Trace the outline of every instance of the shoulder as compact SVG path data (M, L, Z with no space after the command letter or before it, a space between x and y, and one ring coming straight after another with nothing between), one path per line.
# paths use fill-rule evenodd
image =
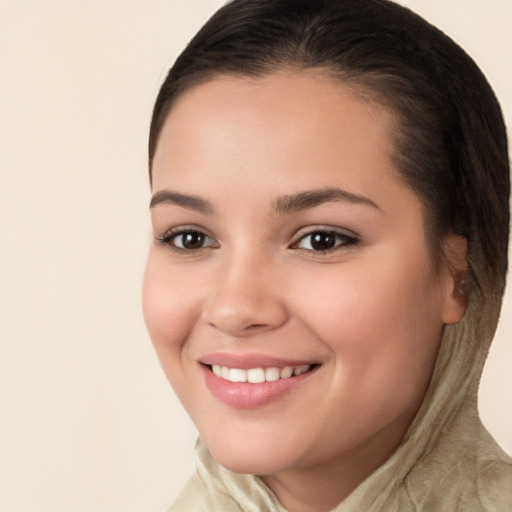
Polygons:
M483 509L487 511L507 511L512 512L512 460L497 459L491 460L484 459L479 461L477 469L478 478L477 476L476 490Z
M235 501L231 499L228 495L220 493L212 494L196 472L190 479L171 507L167 512L204 512L211 511L236 512L242 512Z
M487 440L479 446L477 442L473 449L466 446L467 450L455 449L449 454L447 450L443 453L437 452L428 457L414 469L406 480L405 485L408 495L415 506L413 510L420 510L425 512L436 511L495 512L512 512L512 459L506 455L494 441Z

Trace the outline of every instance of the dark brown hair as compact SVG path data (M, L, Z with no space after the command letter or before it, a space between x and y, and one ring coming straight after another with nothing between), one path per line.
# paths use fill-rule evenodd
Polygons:
M434 255L439 255L444 234L454 233L467 238L470 275L482 293L503 294L506 273L509 218L509 169L506 132L499 104L484 76L469 56L446 35L409 10L387 0L233 0L214 14L187 46L167 75L155 103L149 136L149 158L150 178L153 158L163 124L177 97L184 91L222 74L257 77L283 69L317 69L361 91L375 101L391 109L397 120L394 157L397 169L405 183L416 192L424 207L429 237Z

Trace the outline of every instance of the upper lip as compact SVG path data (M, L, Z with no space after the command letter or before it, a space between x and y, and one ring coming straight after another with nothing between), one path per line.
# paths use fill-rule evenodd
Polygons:
M217 352L202 356L197 360L204 365L217 365L231 368L244 369L278 367L276 368L293 367L309 364L307 365L319 364L319 361L309 359L293 359L283 358L265 354L238 354L223 352Z

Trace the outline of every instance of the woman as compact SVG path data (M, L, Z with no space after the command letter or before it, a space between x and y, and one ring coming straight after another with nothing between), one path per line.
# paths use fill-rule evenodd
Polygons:
M498 320L507 263L509 172L505 129L497 101L477 66L450 39L406 9L384 0L234 0L216 13L190 43L168 74L155 104L149 142L149 159L153 193L151 208L154 236L145 276L144 307L146 323L165 372L202 436L197 447L197 471L171 511L289 510L295 512L383 510L478 510L499 511L512 509L512 461L494 442L478 419L476 394L484 360Z

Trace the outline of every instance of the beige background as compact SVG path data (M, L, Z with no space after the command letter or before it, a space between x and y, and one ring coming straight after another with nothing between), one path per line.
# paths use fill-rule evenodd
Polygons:
M140 305L141 279L149 236L147 209L149 193L146 175L146 137L152 103L166 69L181 48L221 0L0 0L0 312L0 512L157 512L165 509L192 470L193 428L164 379L143 324ZM511 0L412 0L405 2L455 37L479 62L500 96L508 121L512 126ZM483 418L500 443L512 453L512 343L512 305L509 298L481 389Z

